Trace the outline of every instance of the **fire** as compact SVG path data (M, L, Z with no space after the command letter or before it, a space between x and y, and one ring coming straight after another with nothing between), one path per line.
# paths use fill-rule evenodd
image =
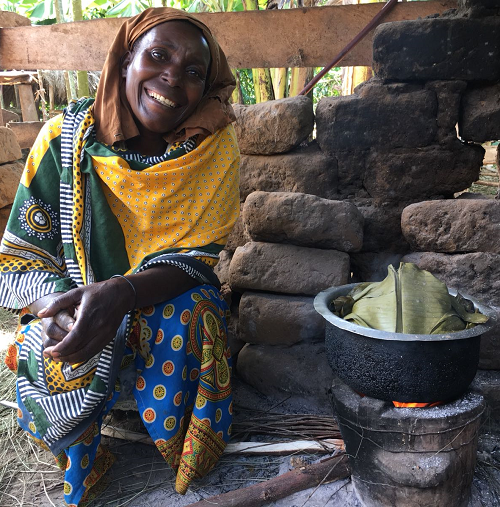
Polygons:
M396 408L419 408L432 407L440 405L445 403L440 401L436 402L428 403L406 403L394 401L392 402Z

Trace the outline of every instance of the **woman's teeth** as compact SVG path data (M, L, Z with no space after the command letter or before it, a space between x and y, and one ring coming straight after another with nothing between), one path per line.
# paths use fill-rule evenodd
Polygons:
M158 101L165 106L173 108L176 107L176 104L162 96L154 92L150 91L149 90L149 95L153 98Z

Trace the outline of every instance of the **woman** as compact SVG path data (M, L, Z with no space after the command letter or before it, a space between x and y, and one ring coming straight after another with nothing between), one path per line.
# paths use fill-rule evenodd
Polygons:
M235 84L224 54L206 26L182 11L160 8L145 11L122 25L109 51L95 99L80 100L45 125L30 153L1 247L0 305L21 311L21 328L6 361L18 373L17 392L20 426L53 452L59 465L65 470L65 502L75 506L89 498L88 491L112 464L112 456L100 446L100 422L119 396L127 372L136 375L134 393L142 420L163 456L177 472L176 490L184 494L192 478L204 475L213 467L229 439L231 418L230 357L227 347L225 316L228 310L218 291L218 282L212 270L238 215L239 206L238 183L239 154L231 122L235 119L228 100Z

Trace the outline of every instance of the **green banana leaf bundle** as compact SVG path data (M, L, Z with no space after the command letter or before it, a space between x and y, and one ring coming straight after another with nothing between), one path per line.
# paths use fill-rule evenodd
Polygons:
M487 321L488 317L475 310L473 303L460 295L454 296L450 295L445 284L433 276L430 272L422 270L412 263L401 263L397 271L390 265L388 269L388 275L382 282L362 283L355 287L348 295L337 298L331 304L331 310L338 316L361 326L391 332L413 334L442 334L464 330Z

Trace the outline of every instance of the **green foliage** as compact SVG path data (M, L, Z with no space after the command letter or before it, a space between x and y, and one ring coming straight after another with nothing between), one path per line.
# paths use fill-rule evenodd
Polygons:
M313 104L316 105L322 97L341 96L342 86L342 67L335 67L330 70L315 86L313 89ZM315 76L323 69L319 68L315 68Z
M251 69L239 69L237 70L239 77L241 90L244 102L244 104L255 104L256 102L254 83Z
M106 13L106 17L128 17L136 15L140 13L149 7L151 7L151 2L146 0L122 0L116 5L110 8Z

